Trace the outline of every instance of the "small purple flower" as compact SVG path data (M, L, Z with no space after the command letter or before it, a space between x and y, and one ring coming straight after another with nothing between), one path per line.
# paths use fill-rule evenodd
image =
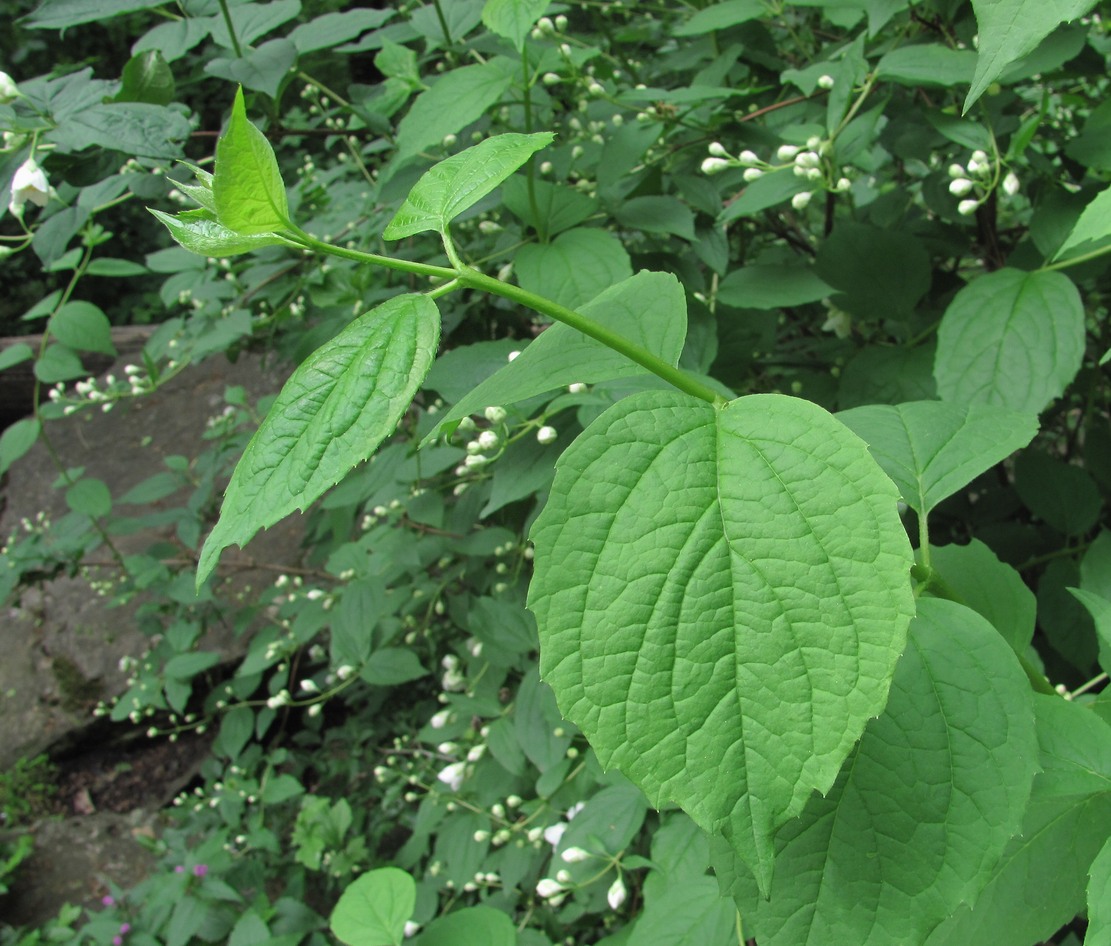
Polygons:
M193 873L197 878L203 877L207 874L208 870L208 866L204 864L198 864L193 867Z
M185 869L183 865L177 865L174 869L175 873L183 873Z
M101 898L101 902L104 907L110 907L115 905L115 899L110 895L106 895Z
M119 932L120 936L125 935L130 932L131 928L131 924L126 922L120 925Z
M123 938L118 935L112 938L112 942L113 946L122 946L123 942Z

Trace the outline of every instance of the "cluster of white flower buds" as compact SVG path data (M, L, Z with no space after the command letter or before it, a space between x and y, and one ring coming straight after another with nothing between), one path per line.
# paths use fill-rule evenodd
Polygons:
M958 213L964 216L973 215L998 184L1006 196L1015 196L1020 188L1019 178L1010 170L999 180L1000 166L982 150L975 150L965 165L955 163L949 166L948 171L950 179L949 190L952 195L960 199L958 205Z
M117 400L147 393L154 389L154 382L144 369L129 363L123 368L124 378L118 378L113 374L106 375L101 383L94 376L74 383L72 392L68 392L64 383L59 382L49 389L48 396L52 403L63 406L63 413L68 416L87 404L100 404L102 411L109 412Z
M827 158L829 143L814 135L806 143L805 147L785 144L778 148L773 160L765 161L752 150L744 150L738 155L732 156L720 141L709 144L709 155L701 164L702 172L709 175L716 174L733 167L744 167L743 178L746 183L752 183L768 173L778 172L790 168L794 175L834 193L847 192L853 184L847 176L832 177L832 168ZM807 190L795 194L790 202L796 211L808 207L814 192Z

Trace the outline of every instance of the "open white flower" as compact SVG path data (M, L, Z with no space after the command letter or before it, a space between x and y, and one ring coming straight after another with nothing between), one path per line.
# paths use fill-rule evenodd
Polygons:
M452 791L459 791L465 778L466 762L455 762L447 766L437 775L437 779L451 788Z
M16 171L11 183L11 196L8 209L15 215L21 216L25 205L28 201L43 208L49 200L50 186L45 173L33 158L28 158Z

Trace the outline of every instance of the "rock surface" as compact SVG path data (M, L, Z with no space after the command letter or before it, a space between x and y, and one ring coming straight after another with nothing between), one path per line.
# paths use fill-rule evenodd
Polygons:
M132 619L141 600L111 609L83 578L62 576L23 591L0 614L0 774L19 760L44 752L80 754L101 731L90 729L95 702L124 692L127 674L119 669L120 658L143 653L149 642ZM290 368L265 366L260 358L243 355L235 366L218 357L188 369L153 395L119 404L108 414L94 409L47 425L47 432L65 468L85 467L87 475L104 480L114 497L163 469L163 457L174 454L195 457L205 448L206 421L223 410L226 385L243 385L251 402L278 389ZM94 905L106 877L123 886L138 880L150 858L134 836L153 832L156 812L121 814L100 812L36 826L36 852L16 875L37 878L31 886L20 882L21 902L17 911L23 923L41 922L67 901ZM63 492L52 487L59 469L42 442L12 467L0 495L0 536L5 538L41 512L53 522L68 512ZM270 563L293 564L300 558L300 523L292 520L262 534L250 551ZM119 538L122 553L139 552L166 535L147 530ZM240 570L234 576L235 586L272 582L273 572ZM241 644L226 634L223 640L204 640L232 658ZM108 562L111 556L104 549L94 554L96 560Z

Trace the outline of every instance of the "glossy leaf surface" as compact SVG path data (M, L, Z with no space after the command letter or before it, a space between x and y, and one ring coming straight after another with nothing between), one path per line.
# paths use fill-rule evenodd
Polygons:
M229 124L216 149L216 166L213 188L219 222L230 230L246 235L258 234L283 229L289 220L288 201L284 184L273 149L264 134L247 119L242 89L238 89L236 95Z

